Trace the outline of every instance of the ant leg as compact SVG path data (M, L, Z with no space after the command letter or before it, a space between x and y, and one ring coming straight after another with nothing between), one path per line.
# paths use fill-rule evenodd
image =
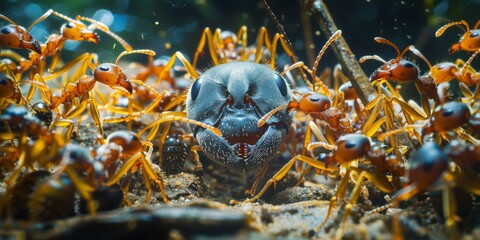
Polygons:
M94 215L96 211L95 202L94 204L93 198L91 194L95 189L82 180L80 177L73 168L69 167L66 167L65 170L68 175L70 178L73 184L81 196L86 200L88 204L88 208L90 215Z
M257 173L255 177L255 180L253 184L252 185L251 189L245 191L245 193L251 195L251 196L255 195L255 193L259 183L264 177L269 167L269 164L265 164L265 165L261 167L259 171Z
M336 203L339 198L344 199L348 181L350 176L350 170L347 170L343 177L342 178L337 188L335 195L331 198L327 214L325 218L321 224L315 228L316 233L317 232L325 226L331 214L334 207L335 207Z

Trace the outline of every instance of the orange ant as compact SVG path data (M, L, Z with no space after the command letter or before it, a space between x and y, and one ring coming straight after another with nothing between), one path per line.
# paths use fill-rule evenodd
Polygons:
M436 142L425 142L410 159L410 166L407 172L409 184L395 193L390 203L386 205L373 210L369 213L379 212L391 207L397 206L400 202L405 201L430 190L441 188L444 197L443 202L443 211L446 219L445 224L450 234L452 239L458 239L459 235L457 227L458 215L456 217L457 203L453 189L455 186L461 188L468 192L476 195L480 195L480 190L477 184L480 180L478 176L478 167L480 156L478 149L479 145L471 146L460 140L454 140L442 148Z
M0 48L4 47L4 46L12 48L29 49L37 53L38 54L42 54L42 49L39 41L32 37L28 31L36 24L41 21L45 19L50 15L51 11L47 11L46 13L30 24L30 25L27 29L17 24L13 21L4 15L0 14L0 18L1 18L9 22L10 24L4 27L0 31Z
M111 175L107 176L105 185L108 187L116 183L128 172L136 172L141 168L144 176L143 179L148 192L146 198L146 202L148 203L150 199L152 182L156 184L159 188L164 202L168 204L168 200L164 186L164 178L162 175L160 168L152 163L150 158L153 151L153 145L148 141L142 141L138 135L130 131L117 131L108 135L107 139L105 140L99 135L99 139L102 146L97 149L95 158L100 160L106 170L108 170L108 166L118 166L117 164L113 164L117 159L121 159L123 163L119 169L113 169L113 171L109 171ZM124 190L128 190L128 186L126 186Z
M465 32L461 38L459 39L458 43L453 44L450 48L449 53L452 54L458 51L478 52L480 48L480 29L477 28L480 26L480 19L471 30L469 26L465 20L460 20L462 21L452 22L447 24L438 29L435 34L436 37L439 37L449 28L456 25L463 25L465 28Z
M452 79L456 79L461 82L469 86L477 85L480 81L480 75L470 64L471 60L470 59L465 63L462 59L457 59L454 63L450 62L444 62L436 64L432 66L426 57L417 49L413 46L410 46L409 49L411 51L416 55L420 57L428 66L430 70L429 74L434 80L435 84L439 84L445 82L451 81Z
M51 9L50 8L40 19L33 23L37 23L52 14L53 14L69 22L61 26L60 34L51 34L48 38L45 44L39 44L40 51L31 52L29 55L29 59L21 59L19 68L17 67L16 71L23 72L31 68L29 76L32 80L37 72L42 76L45 69L45 65L46 57L52 57L51 65L48 70L52 72L57 64L60 56L60 54L66 40L80 41L84 40L98 44L98 39L97 34L90 28L97 28L108 34L116 40L128 51L132 50L132 47L125 41L117 35L110 31L108 27L102 23L86 17L81 16L77 16L76 19L72 19ZM23 40L25 37L23 32L15 32L15 35L9 34L10 38ZM80 21L83 20L92 23L89 27Z
M40 82L28 80L24 80L18 81L17 78L11 69L5 65L0 65L0 86L1 84L0 93L0 106L6 107L12 102L18 105L22 103L32 112L34 112L28 102L29 98L24 96L20 88L20 84L25 83L31 84L32 87L39 87L44 90L48 89L46 85ZM5 74L1 72L7 73Z
M169 60L169 57L165 56L162 56L154 60L154 56L149 56L147 66L144 66L138 63L132 63L128 66L131 68L139 69L136 74L131 78L136 79L146 82L149 76L153 76L159 80L157 81L167 81L173 87L175 87L175 80L172 72L165 72L163 71Z
M0 200L0 212L8 201L9 194L19 175L25 170L31 170L35 169L37 162L39 166L47 168L51 166L50 158L61 148L68 142L73 128L70 126L64 134L58 131L51 132L48 127L43 124L38 118L32 115L30 111L23 107L15 106L9 106L0 116L0 122L3 123L2 127L6 130L0 134L3 141L16 139L17 144L14 146L4 146L0 149L2 153L7 153L11 161L16 160L17 164L5 181L7 185L7 193ZM68 122L58 120L53 124L54 126L69 127Z
M96 82L99 82L109 86L114 89L124 92L127 95L131 95L133 90L132 84L123 72L123 71L118 65L119 60L124 56L128 54L139 53L151 55L156 53L150 50L135 50L131 51L123 51L117 58L115 64L111 63L104 63L95 67L93 76L87 75L83 75L78 78L76 82L67 84L60 94L53 94L47 93L46 96L50 99L45 99L49 104L49 109L56 109L61 104L69 103L74 99L78 97L82 97L82 99L77 107L61 115L67 118L73 118L81 114L89 102L90 104L90 110L93 119L98 127L101 134L103 134L103 130L99 112L96 101L91 91L94 87Z
M427 135L433 133L440 133L441 137L448 140L452 137L447 134L451 131L455 132L460 137L477 144L480 142L460 128L465 125L470 125L475 131L477 126L476 119L471 117L472 114L467 104L460 102L452 101L436 107L431 116L425 123L424 125L418 125L410 124L398 129L383 133L377 137L379 140L383 140L388 136L407 130L405 129L420 127L422 128L422 140Z
M354 133L341 136L334 144L328 144L318 129L315 126L312 130L319 139L324 139L319 142L315 142L308 144L307 149L311 152L314 148L323 147L333 151L325 157L324 162L304 155L298 155L293 158L285 165L270 179L267 182L257 195L250 199L246 199L245 202L252 202L257 200L263 195L270 185L282 179L293 166L296 161L301 161L308 164L314 168L338 176L339 174L343 177L338 185L335 196L331 199L327 215L324 221L315 229L318 231L326 224L335 205L338 199L345 199L347 184L350 178L355 176L356 184L350 195L350 199L345 207L346 211L342 217L342 226L344 226L351 209L356 202L360 194L361 186L364 179L367 179L384 192L389 193L394 191L394 186L400 183L394 183L389 180L385 172L390 172L396 180L403 174L402 166L394 161L381 149L377 146L372 146L370 139L367 135ZM362 169L357 166L359 161L371 159L372 163L376 164L375 174ZM335 164L333 163L342 165L339 167L330 165ZM232 203L237 203L233 200Z
M270 61L270 65L272 69L275 68L275 62L276 48L279 41L289 56L293 56L294 54L290 48L289 48L279 33L275 34L272 41L269 37L265 27L260 28L257 37L257 45L255 49L249 49L247 46L247 26L242 26L236 35L230 31L222 31L218 28L212 33L209 27L204 29L203 33L194 56L193 62L192 66L196 67L198 58L207 43L214 66L223 63L225 63L232 59L236 60L245 61L249 60L250 56L254 54L253 62L260 62L262 55L264 53L263 44L271 52ZM238 44L240 47L236 48Z
M437 93L437 89L434 80L427 76L424 77L420 76L420 71L417 65L410 61L403 58L404 54L411 48L407 47L401 52L397 46L392 42L384 38L376 37L373 39L378 43L389 45L397 52L397 57L387 62L377 55L364 56L359 59L359 62L362 63L366 60L373 59L385 63L370 75L370 82L375 82L382 79L384 80L377 83L379 87L379 93L381 92L380 87L380 83L386 83L392 93L399 97L396 90L393 89L388 82L389 81L400 82L398 83L414 82L420 94L424 95L430 99L432 99L438 104L440 101Z

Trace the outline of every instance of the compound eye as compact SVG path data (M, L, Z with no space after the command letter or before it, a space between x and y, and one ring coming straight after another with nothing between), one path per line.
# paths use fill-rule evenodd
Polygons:
M412 63L408 61L404 61L402 64L403 66L407 68L412 68L416 66Z
M356 143L354 142L348 142L345 144L345 148L350 149L351 149L355 147L356 147Z
M480 33L476 32L472 32L470 35L470 38L474 38L479 36L480 34Z
M6 34L12 33L10 32L12 31L8 28L6 27L2 29L1 32L1 33Z
M75 24L71 22L70 22L65 25L67 28L71 28L75 27Z
M442 114L443 116L447 117L453 114L454 114L454 110L452 109L445 109Z
M202 83L202 79L200 78L193 83L190 89L190 94L192 101L195 101L198 96Z
M283 96L285 97L287 95L288 91L286 83L284 79L279 74L275 73L274 76L274 77L276 84L280 91L282 95Z
M99 69L102 71L109 71L110 69L110 67L104 65L100 65L102 66L99 66Z

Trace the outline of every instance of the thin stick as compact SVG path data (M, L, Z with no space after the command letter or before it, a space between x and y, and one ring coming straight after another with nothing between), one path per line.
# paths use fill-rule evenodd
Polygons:
M364 105L366 105L377 96L375 90L371 85L367 76L361 67L354 54L349 47L342 35L336 41L332 43L332 46L338 61L341 64L344 75L350 80L357 94ZM331 37L338 29L333 20L326 6L322 0L311 0L305 6L312 6L305 11L310 11L312 15L317 21L320 27L321 31L325 34L327 38ZM414 153L415 149L411 140L407 134L400 134L396 136L396 138L399 144L406 146L411 149L410 154Z

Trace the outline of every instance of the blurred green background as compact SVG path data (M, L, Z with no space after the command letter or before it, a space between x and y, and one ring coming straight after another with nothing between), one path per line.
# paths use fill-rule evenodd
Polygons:
M148 48L156 51L157 55L170 55L177 51L181 51L187 56L193 56L204 27L219 28L236 32L242 24L249 28L249 43L254 43L257 29L262 26L266 26L272 36L277 30L266 12L262 1L216 0L163 0L153 1L113 0L109 1L87 0L65 0L61 1L43 0L30 1L16 0L1 0L0 12L23 26L27 26L50 8L72 18L78 15L89 17L101 21L109 26L111 30L126 40L136 49ZM467 59L469 55L463 52L450 56L448 52L449 45L457 41L463 30L455 27L449 30L440 38L434 37L434 32L441 26L452 21L466 20L472 26L479 20L480 0L427 0L423 1L405 0L394 0L390 1L380 0L324 0L339 28L343 30L343 35L356 56L376 54L386 59L393 58L396 53L392 48L375 43L373 37L380 36L386 38L397 44L400 49L414 43L432 63L459 58ZM301 16L300 0L270 0L269 4L286 31L300 60L307 61L304 32ZM77 56L79 52L94 51L98 53L101 62L113 61L123 48L107 35L98 31L102 41L96 46L90 43L68 43L62 56ZM65 20L52 16L33 28L31 32L37 39L44 41L50 33L58 32ZM326 40L319 32L318 24L312 20L312 32L314 36L315 55ZM328 51L319 67L334 66L336 61L332 52ZM368 60L363 66L368 75L381 63ZM142 56L131 56L132 60L142 61ZM423 71L427 71L426 65L420 65ZM473 65L478 66L478 59ZM2 25L8 24L5 20Z

